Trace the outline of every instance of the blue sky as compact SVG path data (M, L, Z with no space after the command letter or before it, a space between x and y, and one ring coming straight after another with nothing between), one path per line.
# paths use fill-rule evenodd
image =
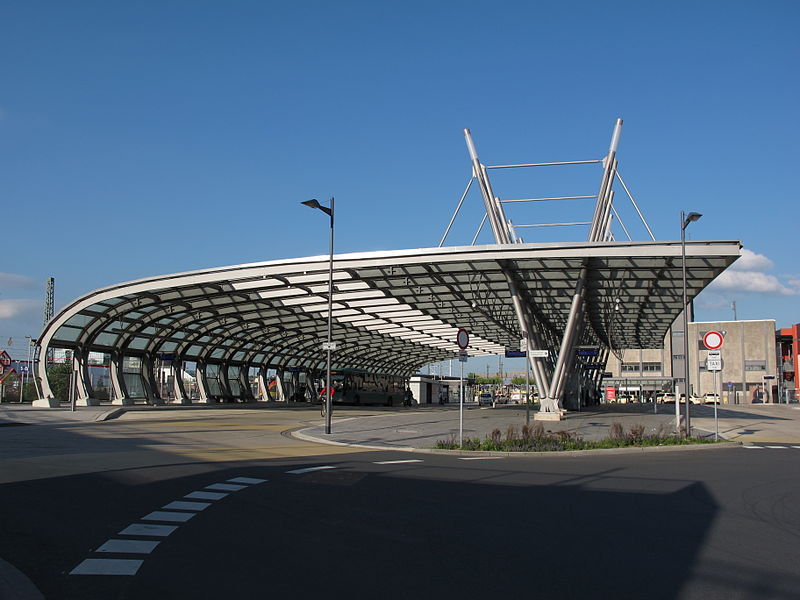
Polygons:
M704 218L687 229L690 239L740 239L749 252L740 267L697 299L698 319L731 319L730 302L736 300L739 319L775 319L780 327L800 321L800 269L797 252L800 77L800 4L794 1L614 2L299 2L173 0L164 2L12 1L0 5L0 194L3 204L3 263L0 276L0 339L21 348L23 335L39 335L45 278L55 276L57 307L92 289L140 277L199 268L326 253L327 235L325 217L299 205L306 198L337 196L336 252L436 246L469 177L470 165L461 130L469 127L485 164L602 158L617 116L625 119L618 156L622 173L659 240L679 238L679 210L703 212ZM595 194L600 175L598 167L578 167L561 175L492 173L495 190L502 196ZM480 218L480 199L472 193L449 242L469 243ZM585 239L585 230L561 230L523 235L528 242ZM561 204L566 220L589 220L591 205ZM539 214L512 215L517 223L550 219L542 206ZM627 211L624 217L636 240L647 237Z

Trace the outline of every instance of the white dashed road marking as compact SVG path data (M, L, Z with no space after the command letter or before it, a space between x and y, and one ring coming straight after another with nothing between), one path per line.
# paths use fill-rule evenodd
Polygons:
M79 575L135 575L143 561L130 559L86 559L71 571L70 574Z
M232 491L238 491L246 488L246 485L241 485L225 483L217 483L206 486L205 489L209 490Z
M492 460L501 459L504 457L492 456L479 456L477 457L459 457L459 460L469 461L478 460Z
M409 459L405 460L381 461L376 461L372 464L385 465L403 464L410 463L419 463L424 461L418 459Z
M749 445L747 446L743 446L744 448L751 449L764 449L764 447L762 446L753 446Z
M155 511L143 517L142 520L151 521L180 522L185 522L195 516L195 513L177 512Z
M775 449L783 449L788 447L786 446L782 446L772 445L768 445L770 446L766 446L766 448Z
M244 477L237 477L227 480L227 481L231 483L248 484L258 484L263 483L268 481L263 479Z
M229 495L228 493L217 492L203 491L196 491L185 495L184 498L190 499L207 500L218 500L223 498Z
M71 575L135 575L142 564L143 560L106 558L90 558L83 561L70 572ZM154 511L141 518L142 521L158 521L184 523L211 505L211 502L198 502L182 500L175 500L161 507L168 510ZM228 483L217 483L206 486L205 490L196 491L186 494L184 498L195 500L221 500L233 492L267 481L263 479L244 477L228 479ZM150 554L161 541L129 539L109 539L95 551L95 553L136 554ZM154 537L167 537L177 529L178 525L165 525L145 523L133 523L118 533L120 535ZM335 467L317 467L309 470L315 470ZM217 492L207 490L224 490Z
M302 474L316 471L323 470L335 469L336 467L328 465L326 466L320 466L304 468L287 471L288 474Z
M209 502L196 502L178 501L174 501L162 507L163 509L174 510L202 511L206 508L212 504Z
M169 535L177 529L177 526L167 525L145 524L133 524L118 533L121 535L142 536L159 537L165 537Z
M112 539L107 541L94 552L101 553L115 553L138 554L150 554L160 542L158 541L136 540L116 539Z

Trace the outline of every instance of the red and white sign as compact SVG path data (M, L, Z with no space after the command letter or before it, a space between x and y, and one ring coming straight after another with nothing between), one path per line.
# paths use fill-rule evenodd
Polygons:
M467 349L469 345L469 334L466 329L460 328L457 334L457 343L460 349L463 350Z
M605 390L606 396L606 400L615 400L616 398L616 388L613 386L606 386Z
M720 332L714 331L708 331L703 337L703 342L705 346L708 350L717 350L721 348L724 340L723 336Z

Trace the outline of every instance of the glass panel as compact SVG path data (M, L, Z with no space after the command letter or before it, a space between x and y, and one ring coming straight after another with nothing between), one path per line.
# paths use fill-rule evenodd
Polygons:
M140 373L142 366L142 362L140 358L135 356L125 356L123 359L123 373Z
M95 318L90 316L81 314L77 314L72 316L71 318L66 321L65 325L70 326L80 327L84 327L90 324Z
M70 327L62 326L56 332L53 338L54 341L76 341L83 330Z
M150 341L148 338L136 337L129 343L129 348L137 350L142 350L146 348Z
M95 338L95 343L99 345L112 346L115 344L119 336L115 334L102 333Z
M146 397L144 383L144 379L140 374L132 373L124 373L123 376L129 396L133 398L142 398Z
M209 394L213 396L222 396L222 389L218 379L207 378L207 381Z

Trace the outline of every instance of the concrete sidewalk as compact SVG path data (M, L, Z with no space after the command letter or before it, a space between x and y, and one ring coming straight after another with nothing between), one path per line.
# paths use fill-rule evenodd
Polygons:
M357 417L349 415L347 407L335 408L331 434L325 434L322 426L310 427L297 432L299 437L320 442L381 448L434 448L437 441L457 438L459 429L459 406L440 406L436 405L392 410L388 413ZM588 440L608 438L612 423L619 422L627 433L634 426L644 426L646 434L669 433L675 431L675 404L658 405L655 413L653 404L599 405L579 412L569 412L561 422L540 422L548 432L568 431ZM796 405L739 405L718 407L719 438L731 441L750 442L768 442L800 444L800 408ZM464 408L464 438L485 438L496 428L504 437L510 426L519 431L526 422L525 406L503 405L492 408L481 408L471 405ZM690 410L694 435L702 437L713 436L715 431L714 406L693 405ZM531 409L530 424L535 423Z

